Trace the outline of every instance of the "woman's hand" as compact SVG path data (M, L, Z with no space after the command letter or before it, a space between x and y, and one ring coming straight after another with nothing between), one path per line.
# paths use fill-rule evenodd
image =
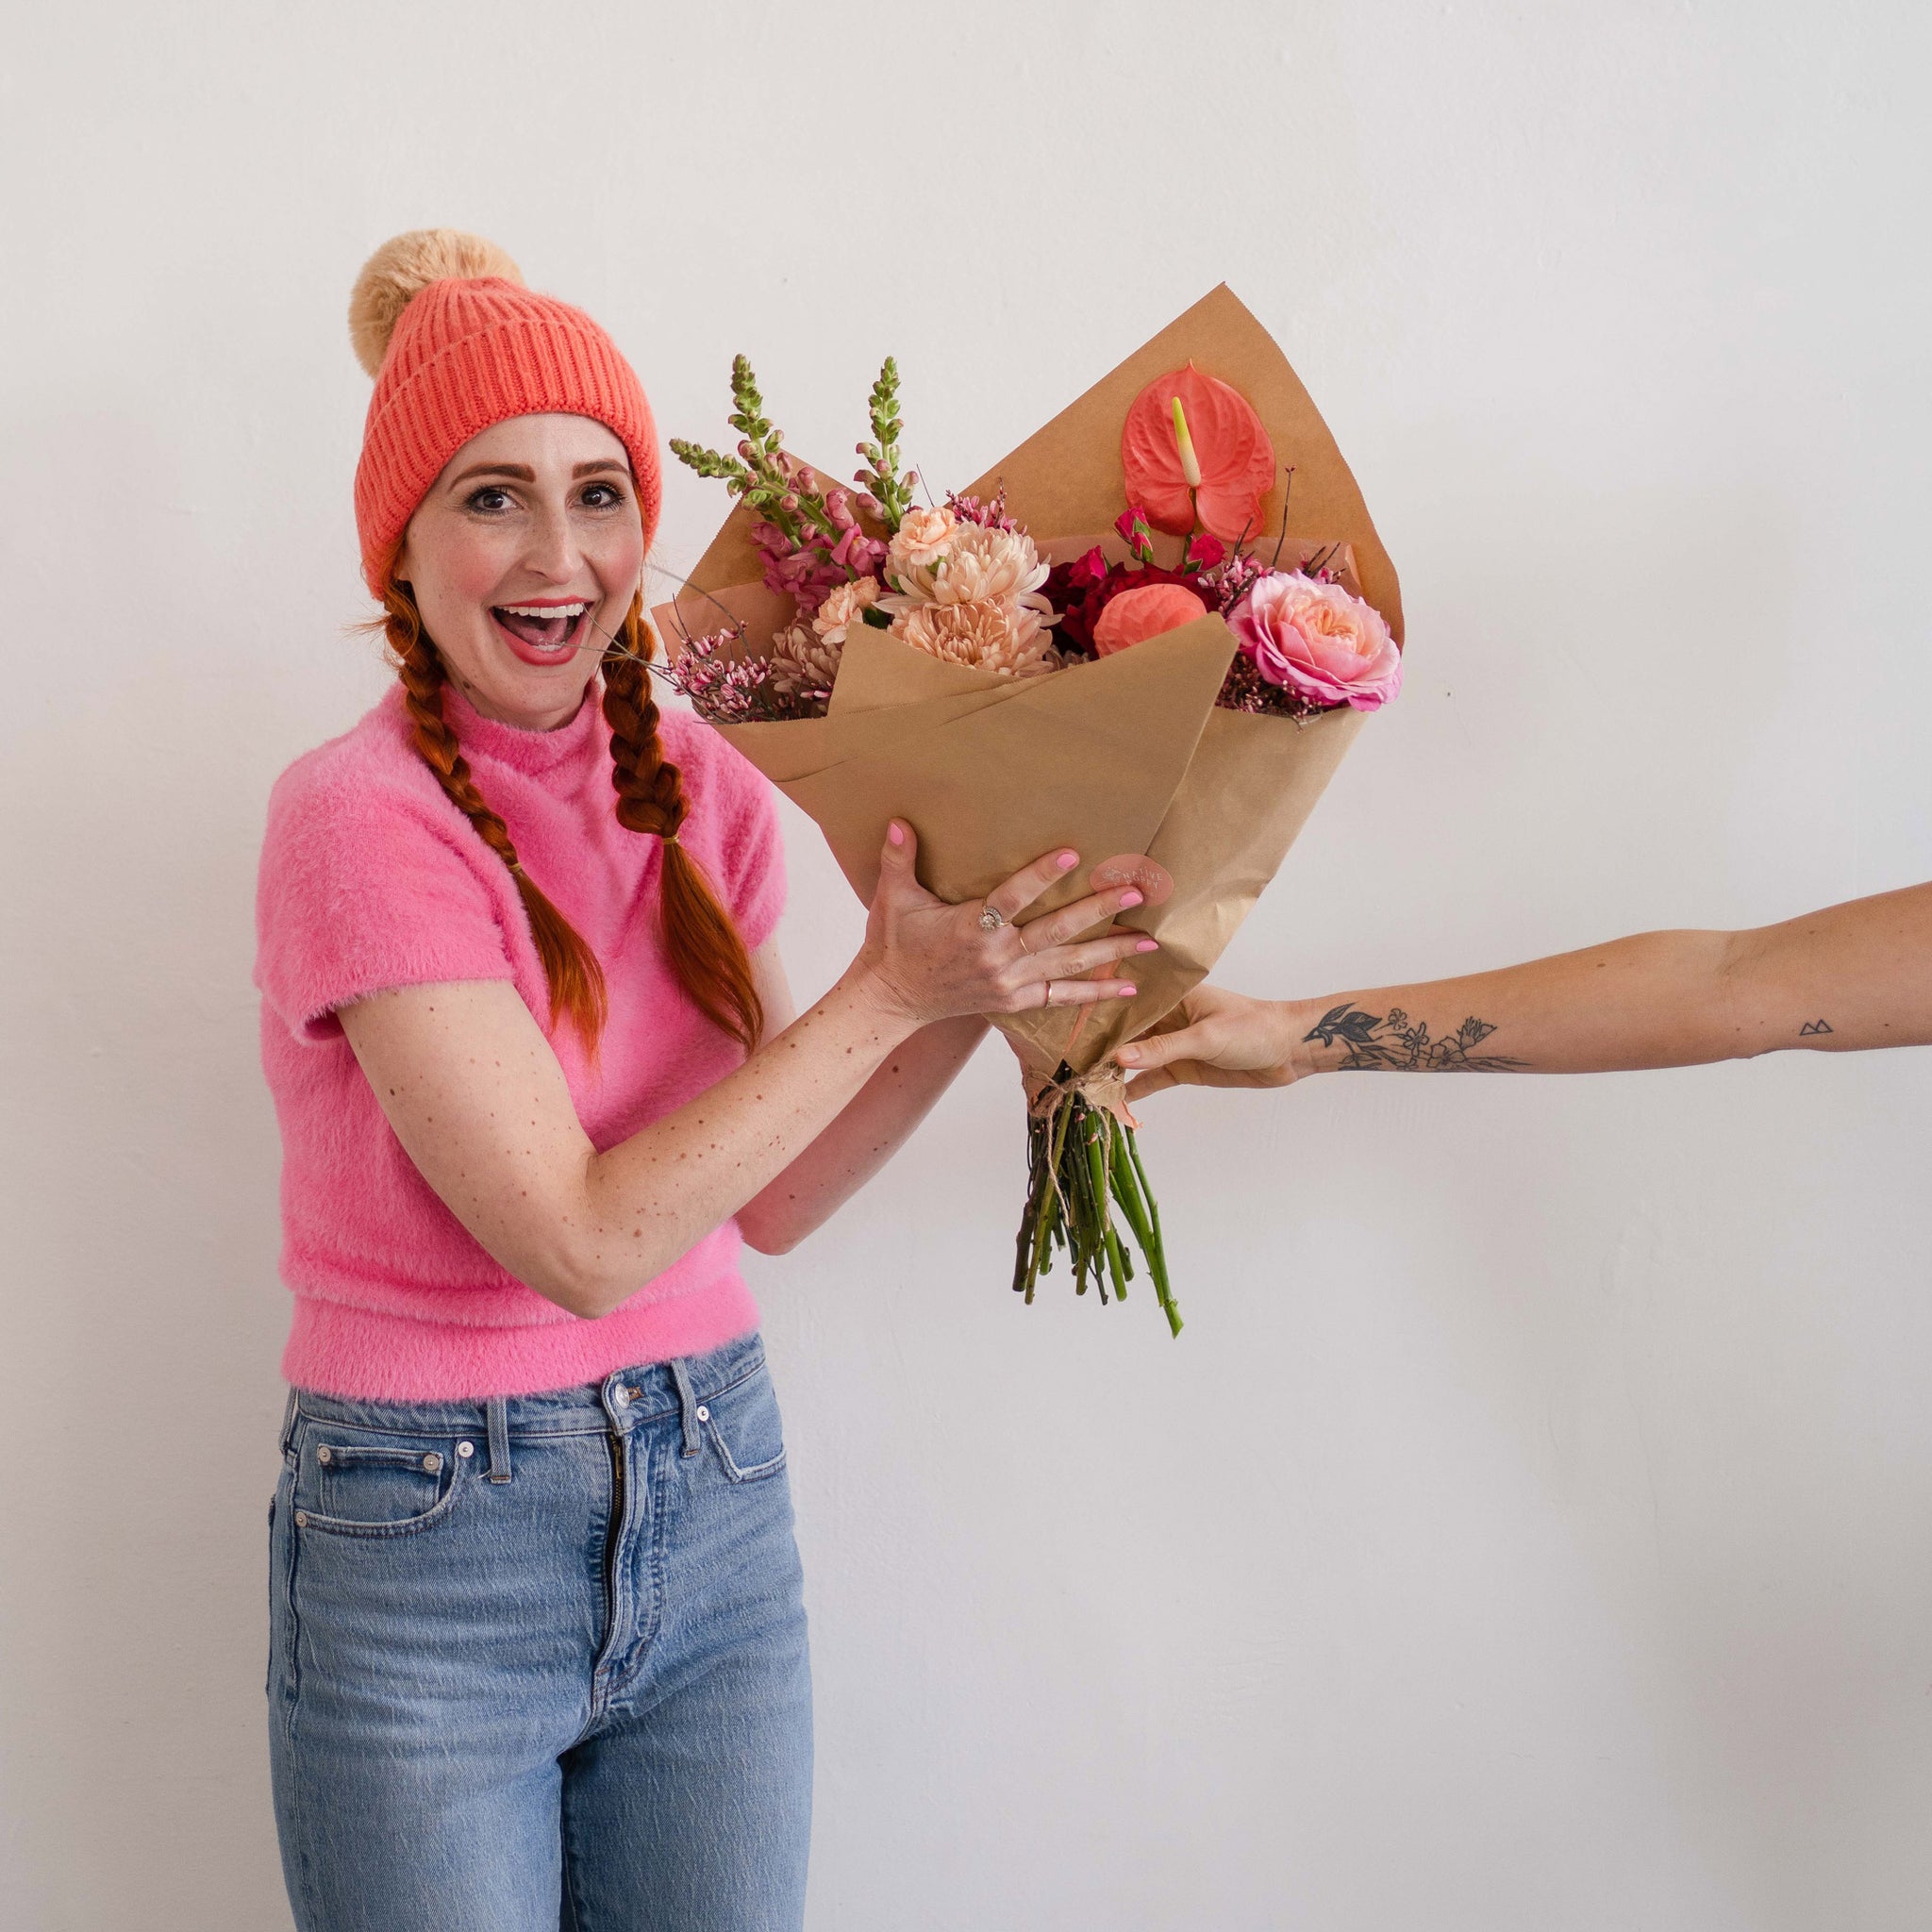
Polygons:
M985 900L951 906L924 890L916 877L916 841L909 827L895 819L890 825L864 944L855 965L872 997L890 1014L920 1026L958 1015L1016 1013L1050 1006L1072 1006L1134 997L1137 987L1102 971L1137 953L1156 951L1158 943L1140 932L1112 930L1078 944L1067 941L1142 902L1141 892L1130 885L1084 897L1054 912L1024 921L1019 916L1080 861L1067 849L1041 858L1000 885ZM981 923L983 912L999 915L991 928Z
M1162 1030L1119 1049L1115 1058L1134 1074L1125 1092L1130 1103L1178 1084L1258 1088L1280 1087L1313 1070L1312 1062L1297 1063L1291 1008L1285 1004L1250 998L1209 984L1199 985L1184 998Z

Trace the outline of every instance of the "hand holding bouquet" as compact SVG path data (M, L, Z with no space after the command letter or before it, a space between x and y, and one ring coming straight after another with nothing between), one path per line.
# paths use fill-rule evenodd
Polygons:
M1029 1108L1029 1183L1013 1282L1029 1301L1056 1245L1068 1248L1078 1290L1124 1296L1139 1249L1174 1332L1180 1330L1160 1232L1113 1050L1155 1026L1208 970L1277 866L1363 718L1399 689L1401 620L1397 581L1341 455L1281 353L1232 294L1218 289L974 484L936 503L901 464L897 369L889 359L873 391L862 464L848 489L787 451L742 357L733 366L734 453L672 442L687 464L724 482L739 503L675 602L656 614L675 640L672 676L706 715L819 823L856 890L870 898L886 819L903 811L919 825L924 882L946 900L980 900L1029 855L1057 846L1107 857L1041 902L1046 911L1104 891L1160 947L1133 965L1140 994L1122 1008L1061 1005L994 1018L1020 1056Z

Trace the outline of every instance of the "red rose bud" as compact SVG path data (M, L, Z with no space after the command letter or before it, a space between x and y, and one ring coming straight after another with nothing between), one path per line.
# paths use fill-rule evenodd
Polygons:
M1074 590L1086 590L1101 583L1107 575L1108 567L1103 550L1096 545L1068 566L1067 580L1069 588Z
M1189 544L1186 555L1186 564L1192 569L1213 568L1223 562L1226 555L1225 548L1221 540L1210 533L1203 533L1195 536Z
M1144 510L1138 506L1132 506L1116 520L1114 527L1138 558L1146 563L1153 562L1152 537Z

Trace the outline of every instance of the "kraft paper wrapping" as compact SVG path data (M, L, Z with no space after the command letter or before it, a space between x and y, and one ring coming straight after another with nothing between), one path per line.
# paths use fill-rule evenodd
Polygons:
M898 815L916 828L921 881L949 902L979 898L1035 857L1063 845L1080 851L1084 864L1039 905L1043 909L1084 894L1091 867L1117 854L1146 853L1172 874L1176 889L1162 906L1142 905L1116 923L1155 936L1161 950L1122 965L1141 990L1131 1004L997 1017L1020 1057L1030 1092L1053 1078L1063 1059L1079 1074L1096 1069L1118 1045L1151 1029L1208 974L1280 864L1363 721L1346 708L1305 721L1218 710L1214 703L1236 646L1226 625L1212 616L1104 658L1022 681L941 662L872 627L851 631L825 718L715 727L817 823L861 901L871 901L888 819ZM1398 582L1352 476L1319 413L1272 338L1224 286L1210 293L970 486L982 498L1004 486L1008 508L1048 556L1076 555L1126 507L1119 441L1127 408L1147 381L1188 361L1239 389L1263 418L1280 463L1292 466L1290 525L1283 564L1324 552L1332 570L1403 635ZM792 613L791 600L765 590L746 508L728 517L676 600L653 613L674 652L681 636L717 631L724 609L745 625L742 649L759 652ZM1262 508L1271 533L1251 546L1269 556L1281 514L1279 486Z

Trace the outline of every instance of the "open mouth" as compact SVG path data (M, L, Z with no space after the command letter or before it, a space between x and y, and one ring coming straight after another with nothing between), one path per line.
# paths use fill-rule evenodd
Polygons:
M491 608L491 615L521 658L530 662L558 662L575 651L588 623L590 605L584 600Z

